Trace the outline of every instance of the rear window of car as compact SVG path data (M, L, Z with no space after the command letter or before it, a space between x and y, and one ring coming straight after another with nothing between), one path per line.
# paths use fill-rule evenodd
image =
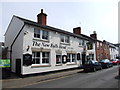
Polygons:
M100 62L109 62L109 60L105 59Z
M113 61L117 61L115 60L110 60Z

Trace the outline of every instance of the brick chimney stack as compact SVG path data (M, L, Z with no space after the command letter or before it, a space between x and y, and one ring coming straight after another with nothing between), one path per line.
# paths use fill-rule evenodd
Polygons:
M47 14L43 13L43 9L41 9L41 13L37 15L37 22L42 25L46 25L47 23Z
M77 28L73 28L73 33L80 35L81 33L81 27L75 27Z
M96 31L93 31L93 34L90 34L90 38L91 36L92 38L97 39L97 36Z

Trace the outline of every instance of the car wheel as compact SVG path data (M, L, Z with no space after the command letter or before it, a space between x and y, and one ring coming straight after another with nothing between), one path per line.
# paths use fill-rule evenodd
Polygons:
M107 68L109 68L109 65L107 65Z
M102 70L102 67L100 67L100 70Z
M96 68L93 68L93 71L96 72Z
M86 74L88 72L85 68L84 71Z

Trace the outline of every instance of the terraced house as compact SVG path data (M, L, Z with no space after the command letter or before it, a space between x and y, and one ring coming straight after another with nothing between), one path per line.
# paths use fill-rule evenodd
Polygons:
M37 15L37 22L36 22L22 18L18 16L13 16L12 20L11 21L5 34L5 47L8 47L8 50L7 57L10 58L11 64L11 71L16 73L19 74L25 75L26 74L40 73L45 72L59 70L79 67L83 64L85 64L85 61L90 59L95 60L96 56L95 47L95 40L92 38L88 36L81 34L81 27L73 28L73 33L67 31L52 27L47 25L47 14L43 13L43 9L41 9L41 13Z
M92 32L94 33L89 36L95 39L95 44L96 56L96 60L99 61L103 59L109 59L110 61L110 52L109 43L108 42L104 40L102 41L97 39L97 33L96 32Z

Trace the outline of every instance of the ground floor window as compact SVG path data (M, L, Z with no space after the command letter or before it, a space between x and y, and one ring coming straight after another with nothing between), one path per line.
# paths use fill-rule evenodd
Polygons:
M49 52L42 52L42 64L46 64L44 63L48 64L49 62Z
M94 54L89 54L89 56L90 60L94 60Z
M73 63L71 62L76 62L76 54L72 54L68 53L67 56L67 62Z
M100 59L101 55L99 53L98 55L98 61L100 61Z
M49 58L49 52L32 52L32 64L49 64L49 60L50 56Z
M56 57L56 64L61 64L62 62L62 55L61 54L57 54Z

